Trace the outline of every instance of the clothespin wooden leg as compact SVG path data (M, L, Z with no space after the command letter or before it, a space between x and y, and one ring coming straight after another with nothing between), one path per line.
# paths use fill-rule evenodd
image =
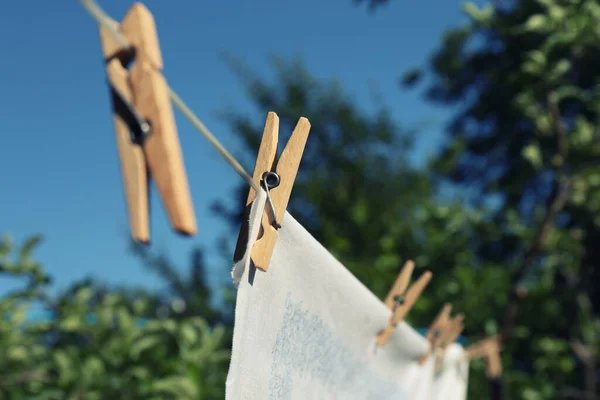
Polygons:
M502 372L502 364L499 351L498 349L494 349L489 351L488 357L488 361L486 369L486 373L487 377L492 379L500 377Z
M427 359L430 354L434 353L436 349L439 345L439 339L444 335L444 331L447 329L450 319L450 315L452 308L452 304L445 304L432 323L429 328L426 335L426 339L430 342L430 351L419 359L419 364L423 364Z
M490 337L482 340L471 345L466 348L467 357L470 361L480 358L485 358L487 362L486 369L486 375L492 379L500 377L502 370L502 365L500 355L500 344L497 337Z
M413 285L407 290L414 267L413 261L408 261L403 267L385 301L386 306L394 311L387 326L377 335L377 345L382 347L389 339L398 323L402 321L413 306L431 279L432 275L430 271L425 271Z
M279 125L279 117L273 112L269 112L267 116L253 174L253 180L260 185L263 175L265 171L272 171L275 167L275 162L277 153ZM248 225L246 221L250 211L250 207L256 196L256 192L251 189L247 197L245 214L238 238L234 255L234 262L240 260L246 250L246 245L248 241ZM259 233L259 237L263 237L264 231L262 223ZM266 213L263 213L263 219L267 217ZM265 222L268 224L268 220Z
M441 368L445 354L447 346L455 342L458 337L461 333L464 328L463 322L464 318L464 314L459 314L454 318L449 321L446 325L446 327L439 338L439 346L438 346L440 350L436 356L435 372L438 373Z
M110 34L101 27L101 36L104 55L106 59L106 71L111 87L114 109L113 119L115 126L117 145L120 160L122 177L130 223L131 233L134 239L143 243L149 242L150 236L148 186L148 178L145 157L142 147L137 144L133 143L129 126L116 111L120 106L115 102L123 100L133 105L133 94L128 81L128 72L123 65L129 61L123 61L127 49L122 49L114 42ZM117 93L124 98L120 99Z

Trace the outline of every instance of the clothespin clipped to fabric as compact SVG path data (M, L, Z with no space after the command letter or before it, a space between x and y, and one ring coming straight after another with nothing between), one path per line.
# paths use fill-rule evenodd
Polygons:
M502 371L502 367L500 355L500 344L497 337L491 337L479 341L467 347L466 350L467 356L470 361L481 358L485 358L487 362L486 369L486 375L490 378L497 378L501 376Z
M450 315L452 308L452 304L445 304L432 323L428 329L426 334L426 338L430 344L430 351L418 360L421 365L426 361L430 354L434 354L440 343L440 339L447 328L448 328L452 325L449 324L450 320Z
M285 214L311 127L309 120L303 117L300 118L278 160L277 155L279 132L279 118L275 112L269 112L265 124L252 179L261 186L267 193L268 202L263 213L262 224L256 241L251 251L251 259L256 267L267 272L278 236L278 230ZM238 239L235 258L245 249L247 238L247 225L243 224ZM255 190L251 189L247 199L247 207L253 202L256 196Z
M396 327L398 323L402 321L413 306L431 279L433 274L429 271L425 271L413 284L410 288L408 288L413 271L414 271L415 263L409 260L405 263L396 280L392 288L385 299L384 304L392 310L392 315L387 326L377 335L377 345L382 346L386 344Z
M447 329L445 329L439 339L439 348L445 350L447 346L455 341L462 332L464 328L463 322L464 320L464 314L459 314L454 318L449 320Z
M440 371L447 346L452 343L454 343L461 333L464 328L463 323L464 318L464 314L458 314L455 318L451 319L447 322L446 327L443 331L439 338L439 343L437 347L440 351L436 354L436 363L435 368L436 374Z
M123 47L105 27L100 28L101 41L112 98L115 129L132 236L139 242L148 243L150 239L148 175L153 178L161 197L174 230L185 235L193 235L197 232L196 220L192 202L167 83L162 73L163 62L154 20L150 11L142 3L135 3L129 10L121 23L110 21L125 37L129 43L129 47Z

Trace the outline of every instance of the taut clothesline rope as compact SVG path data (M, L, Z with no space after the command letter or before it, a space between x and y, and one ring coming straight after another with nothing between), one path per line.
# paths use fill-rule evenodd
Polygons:
M212 144L223 157L234 169L257 193L262 189L245 170L241 165L227 150L209 130L204 124L190 109L170 86L168 86L170 97L173 103L202 135ZM119 44L124 47L131 47L127 40L116 28L111 18L92 0L80 0L81 4L98 23L107 30Z

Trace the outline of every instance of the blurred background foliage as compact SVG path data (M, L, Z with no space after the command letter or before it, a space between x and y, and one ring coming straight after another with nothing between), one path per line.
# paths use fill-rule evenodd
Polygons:
M252 171L266 113L275 110L281 119L281 132L290 132L301 114L311 120L312 128L289 210L333 254L375 294L384 298L404 261L414 259L418 273L429 268L435 277L408 318L414 326L427 326L446 301L466 315L464 335L470 340L498 333L503 341L503 384L505 397L524 399L599 399L597 354L600 341L599 251L600 225L600 114L600 3L595 0L526 0L462 5L470 21L447 32L429 61L399 77L399 90L422 90L428 100L457 110L446 132L442 152L418 169L409 162L416 130L398 125L391 109L382 106L370 114L358 108L339 82L318 80L297 60L272 59L273 77L259 76L232 55L226 59L257 108L250 116L229 110L224 116L243 145L238 158ZM6 235L0 247L0 274L17 278L14 291L0 298L0 399L222 399L230 352L234 293L232 288L210 288L205 281L201 248L191 254L189 267L176 267L164 256L132 242L131 250L147 268L165 281L167 290L158 292L126 287L108 287L94 280L79 281L57 296L48 294L51 281L32 253L42 240L35 236L18 246ZM230 257L248 189L240 183L233 208L217 200L212 209L231 225L231 234L217 242ZM469 397L482 400L491 396L482 361L472 364ZM384 11L386 0L355 1L374 13ZM51 317L43 321L26 321L30 309L45 310Z

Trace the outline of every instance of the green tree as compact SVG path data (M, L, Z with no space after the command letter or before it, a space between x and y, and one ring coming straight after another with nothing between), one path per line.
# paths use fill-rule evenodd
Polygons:
M162 293L162 301L158 302L156 310L169 309L173 317L179 319L191 316L201 316L211 325L218 323L231 322L231 316L229 312L224 313L215 308L211 303L213 293L206 283L205 263L202 248L196 248L191 251L190 264L187 269L175 265L163 254L154 252L147 246L131 240L130 245L131 251L149 271L155 272L167 287L165 293ZM152 295L147 292L147 296Z
M40 240L39 236L32 238L16 250L8 237L4 235L0 248L0 274L25 279L25 286L0 299L0 399L102 399L112 398L145 399L222 399L224 395L224 384L230 353L228 344L230 333L220 324L212 326L199 315L166 315L160 318L154 317L156 303L139 291L135 296L125 290L109 290L90 282L78 283L56 299L47 292L49 280L44 270L30 255ZM53 314L48 321L27 321L28 310L41 307Z
M594 0L526 0L479 7L469 2L462 7L470 18L469 22L448 32L427 69L434 82L426 89L427 97L432 101L457 107L458 111L448 128L448 140L437 166L441 176L460 186L472 188L470 202L480 204L493 200L497 202L494 219L503 234L485 238L477 251L483 259L504 262L510 274L512 290L507 297L506 312L498 315L505 344L506 379L515 398L547 399L552 398L596 398L598 369L595 359L600 341L599 254L596 246L600 235L600 148L598 122L600 115L600 75L598 68L600 49L600 4ZM413 85L422 72L413 70L404 81ZM518 288L526 288L529 294L524 302L516 294Z

